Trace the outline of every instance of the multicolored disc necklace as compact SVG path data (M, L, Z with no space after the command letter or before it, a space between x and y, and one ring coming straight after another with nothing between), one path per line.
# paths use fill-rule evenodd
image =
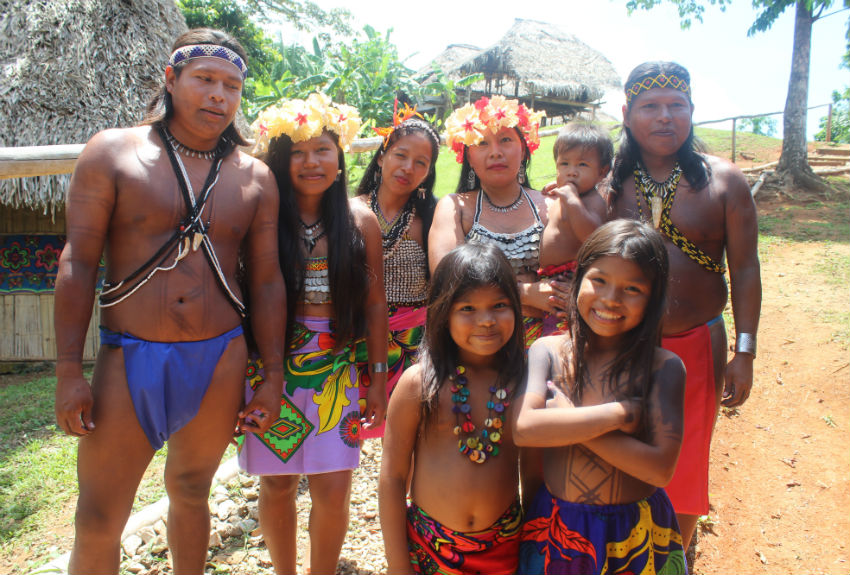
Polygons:
M463 366L457 366L455 375L450 376L453 406L452 410L456 417L456 426L453 433L459 437L458 446L460 454L468 456L471 461L478 463L483 463L490 457L498 456L505 418L505 411L509 404L506 387L497 387L493 385L489 386L490 396L486 406L488 410L488 415L484 422L484 428L478 436L474 433L476 429L471 417L471 407L469 400L468 380L465 374L466 370Z

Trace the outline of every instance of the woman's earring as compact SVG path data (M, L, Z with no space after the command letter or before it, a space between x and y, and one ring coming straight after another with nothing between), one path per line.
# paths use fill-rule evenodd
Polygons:
M426 195L426 191L424 187L420 186L417 191L418 191L418 197L420 200L424 199Z
M335 179L335 181L340 181L341 176L342 172L342 169L338 169Z
M373 179L375 183L379 185L381 181L382 173L381 167L379 166L375 171L373 174Z
M467 178L467 189L471 191L475 189L476 179L476 175L473 169L470 167Z
M525 185L527 178L525 165L521 166L521 167L517 177L518 181L521 185Z

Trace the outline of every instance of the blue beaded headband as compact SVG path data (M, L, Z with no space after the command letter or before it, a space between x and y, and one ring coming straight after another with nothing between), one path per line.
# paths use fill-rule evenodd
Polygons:
M197 45L189 45L181 47L175 50L170 57L168 65L173 67L180 63L191 59L203 57L215 57L220 58L232 64L238 68L243 79L247 76L247 67L241 57L234 51L224 46L211 44L199 44Z

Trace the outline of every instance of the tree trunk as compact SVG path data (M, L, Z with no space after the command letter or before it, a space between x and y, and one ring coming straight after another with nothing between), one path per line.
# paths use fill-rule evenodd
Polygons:
M814 21L812 7L807 7L806 0L797 0L791 73L783 118L783 142L781 155L777 168L776 177L782 180L786 189L804 190L822 192L830 190L828 184L813 172L807 162L807 148L806 129L812 26Z

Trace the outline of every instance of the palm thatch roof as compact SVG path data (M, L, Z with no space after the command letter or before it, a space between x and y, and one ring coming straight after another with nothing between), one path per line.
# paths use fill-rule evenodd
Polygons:
M514 25L494 46L475 52L467 50L466 56L453 45L434 60L452 80L476 73L482 73L485 79L471 86L471 99L481 95L501 94L531 104L537 109L545 109L549 115L573 114L601 98L607 89L621 87L621 80L613 65L604 55L551 24L533 20L515 19ZM420 70L424 84L430 80L426 74L432 70L429 66Z
M0 0L0 110L0 147L8 147L83 143L101 129L134 125L140 121L147 101L161 83L171 44L178 35L186 30L185 20L173 0ZM0 180L0 204L53 210L63 203L70 175Z

